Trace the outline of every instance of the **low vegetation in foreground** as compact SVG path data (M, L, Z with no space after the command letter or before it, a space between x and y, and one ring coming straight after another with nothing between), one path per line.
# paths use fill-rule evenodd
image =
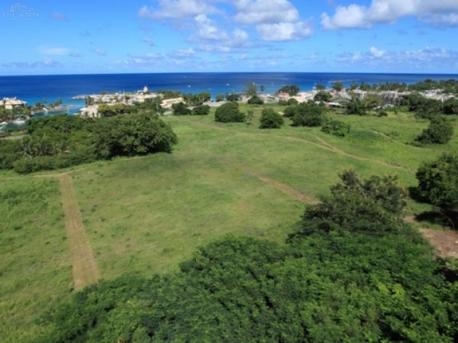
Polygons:
M372 178L363 182L352 171L342 175L342 182L332 188L331 195L323 199L321 204L307 208L299 230L292 234L286 245L248 238L228 238L200 249L192 258L181 264L179 273L149 278L125 277L89 288L75 296L71 302L58 308L49 317L53 329L40 342L181 342L185 341L242 342L260 341L285 342L397 341L420 342L452 342L457 333L456 322L457 318L456 289L442 274L443 265L434 260L430 248L412 228L403 223L402 214L405 204L404 194L392 178Z

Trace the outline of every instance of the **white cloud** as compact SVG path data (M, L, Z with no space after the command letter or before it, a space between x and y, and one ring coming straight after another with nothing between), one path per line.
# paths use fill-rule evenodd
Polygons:
M372 57L376 58L380 58L384 56L386 52L383 50L377 48L373 46L369 49L369 51Z
M204 14L198 14L194 19L196 24L198 37L205 40L224 40L228 38L227 33L224 31L218 28L214 21L209 18Z
M414 16L423 21L437 24L454 25L458 25L458 0L373 0L369 6L364 6L355 4L351 4L347 6L338 6L335 12L332 16L326 13L322 13L321 20L322 26L326 29L330 30L334 29L357 28L369 27L378 23L390 23L407 16Z
M267 1L263 0L235 0L235 6L238 11L235 17L236 21L246 24L261 24L279 22L297 22L299 19L299 12L288 0L271 0Z
M61 47L41 47L43 48L39 48L40 53L46 56L59 56L63 57L65 56L76 57L80 57L80 54L77 52L72 50L72 49Z
M257 31L262 39L266 41L285 41L303 38L310 36L312 32L310 25L301 21L299 13L297 9L290 1L284 0L235 0L234 2L237 12L235 16L235 20L243 24L255 25Z
M152 19L172 19L191 18L201 14L207 14L215 12L215 8L206 1L198 0L158 0L159 5L157 9L150 6L143 6L139 11L139 16L142 17Z
M257 29L262 39L266 41L286 41L303 38L310 36L312 32L310 26L304 23L300 22L293 23L287 22L279 22L281 23L267 24L262 24L257 26Z

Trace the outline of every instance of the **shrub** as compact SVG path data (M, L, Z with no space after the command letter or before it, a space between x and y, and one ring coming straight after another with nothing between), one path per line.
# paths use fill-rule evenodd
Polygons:
M451 115L458 115L458 99L456 98L451 98L447 100L446 100L443 105L443 110L444 114Z
M328 102L332 99L332 95L328 92L324 91L320 91L314 96L314 100L320 102Z
M451 123L446 119L442 117L438 116L431 119L429 127L424 130L416 139L416 141L422 144L445 144L449 142L453 135L453 127Z
M367 115L367 109L362 101L357 97L352 97L352 99L346 104L346 108L345 110L346 114L351 115L361 115L359 116Z
M187 105L190 106L198 106L203 105L203 104L211 99L211 97L210 93L206 92L201 92L203 93L192 94L188 94L184 95L184 99Z
M350 125L338 120L329 120L331 121L326 121L321 130L326 133L341 137L345 137L350 131Z
M405 192L398 186L396 177L372 177L367 180L361 180L353 171L348 171L341 175L341 182L331 188L331 195L323 198L320 204L306 208L303 220L303 233L307 234L319 231L329 232L333 230L342 230L359 231L377 233L398 231L403 228L402 212L406 205Z
M188 108L187 107L185 103L181 102L172 105L173 113L173 114L178 116L187 115L191 115L192 113L190 109Z
M279 128L284 124L284 120L282 116L278 113L272 109L264 109L261 116L260 123L260 127L261 129L274 128Z
M312 127L321 126L323 123L325 118L323 113L325 109L321 106L317 105L313 102L309 101L310 102L299 104L295 109L295 113L292 119L292 126L307 126Z
M296 113L297 107L297 105L291 105L293 106L289 106L284 109L284 117L291 118L293 118Z
M249 99L247 103L253 105L260 105L264 104L264 102L259 96L255 95L256 96L253 96Z
M225 104L224 104L218 108L217 109L215 113L215 121L220 122L226 123L229 122L243 122L245 119L245 114L241 112L240 112L238 103L234 102L229 102Z
M131 106L130 106L123 104L113 104L115 105L100 104L98 107L98 112L101 117L110 117L119 115L124 114L130 113L135 109Z
M286 85L282 87L278 90L278 93L286 93L290 95L291 96L296 96L299 92L300 89L299 88L297 85Z
M235 93L231 93L226 96L227 101L234 102L236 102L240 100L240 95Z
M218 94L215 99L217 103L218 102L221 102L225 100L225 95L221 94Z
M192 111L192 115L208 115L210 111L210 106L206 105L196 106Z
M435 161L430 163L426 163L419 168L416 174L418 182L417 192L423 199L432 204L446 210L458 210L458 154L445 154Z

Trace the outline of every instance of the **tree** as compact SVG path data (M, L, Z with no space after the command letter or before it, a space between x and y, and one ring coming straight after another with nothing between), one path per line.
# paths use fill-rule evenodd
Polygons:
M185 115L191 115L192 113L192 111L187 107L185 103L181 102L172 105L173 113L173 114L178 116Z
M256 83L252 82L248 84L247 84L246 88L245 93L246 96L251 97L257 96L257 87Z
M224 104L218 108L217 109L215 113L215 121L218 122L228 123L229 122L241 122L245 121L245 114L240 111L238 103L234 102L227 102L229 103Z
M240 95L235 93L231 93L226 96L227 101L234 102L236 102L240 100Z
M300 89L297 85L285 85L279 89L277 93L286 93L290 96L295 96L299 93Z
M333 83L332 88L337 92L341 92L344 88L344 84L342 82L338 81L338 82Z
M331 188L331 195L321 199L321 203L307 208L303 220L303 232L308 234L318 231L347 230L377 233L399 231L404 227L402 216L403 211L406 205L406 193L398 186L396 177L372 177L366 180L361 180L353 171L346 171L340 176L341 182Z
M440 116L438 116L431 119L430 122L429 127L424 130L415 140L421 144L444 144L448 143L451 139L453 135L453 127L451 123L446 119Z
M210 106L206 105L202 105L194 107L192 111L192 115L208 115L210 111Z
M284 124L284 120L282 116L278 113L272 109L264 109L261 116L260 123L260 128L262 129L275 128L280 128Z
M330 121L326 121L321 130L322 131L326 133L340 137L344 137L350 133L350 125L338 120L328 120Z
M297 105L291 105L293 106L289 106L284 109L284 117L291 118L293 118L295 116L297 109Z
M324 91L326 90L326 86L322 84L318 84L315 86L316 90L320 91Z
M332 95L328 92L323 91L319 91L314 97L314 100L320 102L328 102L332 99Z
M296 106L294 115L292 118L292 126L307 126L312 127L321 126L325 120L324 113L323 115L324 110L322 106L318 105L311 101L300 104Z
M345 112L349 115L358 115L362 116L363 115L367 115L367 110L363 102L357 97L352 97L350 101L346 104Z
M421 198L434 205L444 210L458 210L458 154L444 154L437 160L433 162L423 164L418 170L416 174L418 182L417 192Z
M443 105L443 110L444 114L451 115L458 115L458 99L456 98L451 98L447 100L446 100Z
M225 100L225 95L223 94L218 94L216 97L216 102L221 102Z
M264 103L264 102L259 96L255 95L256 96L253 96L249 99L247 103L251 105L263 105Z

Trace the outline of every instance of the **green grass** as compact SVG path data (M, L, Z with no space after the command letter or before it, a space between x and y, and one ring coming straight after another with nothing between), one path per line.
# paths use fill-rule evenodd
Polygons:
M251 175L255 173L280 181L312 197L318 197L327 193L342 171L351 168L366 177L372 175L397 175L404 188L416 185L415 172L422 162L436 159L442 152L458 151L457 134L451 143L443 146L416 147L410 143L428 124L408 113L392 114L384 118L331 115L352 125L350 136L340 138L325 134L318 128L297 128L286 125L280 130L258 130L261 107L250 107L255 109L255 119L252 125L214 123L213 115L202 117L166 117L179 137L179 143L172 154L160 154L137 158L123 158L74 167L72 175L87 232L103 277L108 280L124 273L137 273L148 275L176 270L178 263L190 257L197 247L230 234L254 236L281 242L293 230L304 210L304 205ZM2 282L0 287L1 333L6 332L6 341L22 341L41 331L35 321L51 303L67 295L72 284L62 211L56 182L33 179L30 175L11 182L12 172L0 173L0 196L7 194L8 201L0 203L2 259L0 263ZM410 201L408 212L420 212L430 207Z
M0 244L0 329L2 342L25 342L29 341L45 330L37 321L51 305L65 298L69 293L71 286L71 268L69 264L68 249L64 227L63 216L60 204L57 183L49 180L33 180L29 178L24 178L16 181L0 181L0 215L1 221Z

